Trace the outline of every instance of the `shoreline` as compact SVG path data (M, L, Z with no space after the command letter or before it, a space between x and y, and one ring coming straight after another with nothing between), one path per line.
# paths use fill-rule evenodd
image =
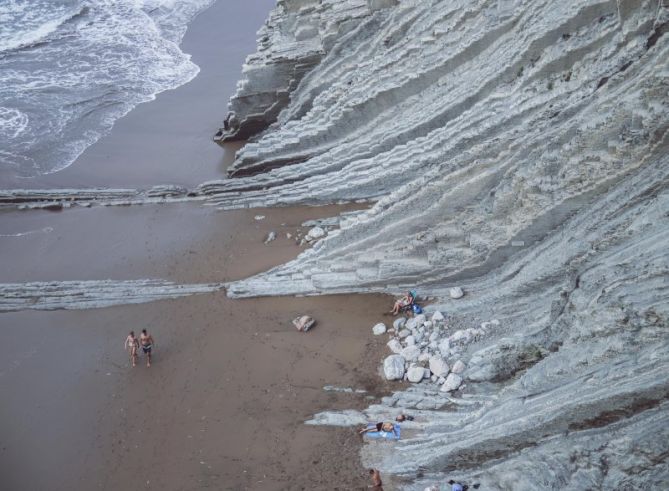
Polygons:
M1 481L10 488L88 489L93 488L189 489L210 486L227 489L364 488L369 483L359 458L361 442L354 431L303 424L319 411L363 407L389 387L376 373L386 343L372 336L371 329L387 308L388 298L381 295L348 295L231 300L220 292L145 303L86 310L25 311L0 314L0 390L13 396L0 409ZM221 211L188 202L158 205L72 208L58 212L1 210L0 243L3 249L2 282L161 278L181 283L241 279L289 260L302 250L285 233L294 233L306 219L337 215L342 206ZM169 182L186 186L221 177L232 156L210 140L224 113L224 106L209 108L207 121L196 101L213 106L203 95L208 90L218 93L221 73L197 58L206 51L221 58L220 46L211 42L221 32L221 17L227 8L259 9L217 2L191 23L181 46L202 69L193 81L136 107L66 170L31 180L31 188L110 186L140 188ZM157 339L154 366L131 368L121 346L128 330L147 327ZM265 19L266 11L259 22L248 16L230 25L242 31L253 23L247 45L230 47L242 59L254 51L256 29ZM319 325L307 334L297 333L289 321L303 312L316 316ZM323 390L327 386L376 388L374 392L361 396ZM227 80L232 89L239 76L241 60L229 58ZM277 231L278 239L265 246L262 242L270 231ZM179 112L178 128L170 123L173 113ZM238 36L233 28L225 35Z

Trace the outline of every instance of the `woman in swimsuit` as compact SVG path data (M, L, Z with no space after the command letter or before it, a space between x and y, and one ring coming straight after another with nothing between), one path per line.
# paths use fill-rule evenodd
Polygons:
M131 361L134 368L136 366L137 356L137 350L139 347L139 342L135 336L134 331L130 331L130 332L125 341L124 349L129 350L130 354Z

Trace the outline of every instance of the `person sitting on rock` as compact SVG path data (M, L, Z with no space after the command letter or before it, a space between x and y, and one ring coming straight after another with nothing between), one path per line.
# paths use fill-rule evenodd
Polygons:
M415 295L412 291L408 291L406 295L396 301L392 310L390 311L392 315L398 315L401 311L415 303Z
M359 429L359 434L363 434L369 432L394 432L394 424L391 422L379 422L373 426L369 426L360 430Z

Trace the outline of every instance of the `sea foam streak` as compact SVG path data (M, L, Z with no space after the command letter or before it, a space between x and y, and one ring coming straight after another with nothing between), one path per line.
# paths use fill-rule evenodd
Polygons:
M89 146L110 130L114 122L138 104L153 99L157 93L186 83L200 71L178 47L189 22L198 12L211 4L213 0L9 0L0 4L0 144L0 167L19 176L27 177L56 171L67 167Z

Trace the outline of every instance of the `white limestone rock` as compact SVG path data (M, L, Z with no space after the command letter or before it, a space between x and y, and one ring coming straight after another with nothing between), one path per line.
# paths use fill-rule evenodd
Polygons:
M393 321L393 326L396 331L398 331L402 329L405 326L407 318L403 317L399 317Z
M305 237L305 239L309 242L311 242L319 239L325 236L326 232L322 227L316 226L309 230L309 231Z
M449 371L449 366L443 358L434 356L429 359L429 365L430 371L434 374L439 377L446 376Z
M374 326L373 326L372 330L374 335L380 335L384 334L387 330L387 329L384 323L379 323Z
M462 379L458 374L451 373L446 377L445 381L440 390L444 392L450 392L458 389L462 383Z
M394 338L387 343L388 348L393 352L393 353L398 354L402 352L403 347L401 343L398 339Z
M412 346L416 344L416 340L414 336L413 335L409 335L404 340L407 346Z
M466 367L464 363L460 360L457 360L453 365L451 368L451 372L456 374L460 374L464 371Z
M463 297L464 296L464 292L462 288L460 287L454 287L449 289L449 294L452 299L459 299Z
M415 366L410 368L409 368L407 372L408 380L409 382L416 383L421 382L424 376L424 369L421 367Z
M404 376L405 372L405 359L400 355L395 354L387 357L384 361L384 374L387 380L402 380Z
M445 318L441 312L437 310L437 311L434 312L431 318L432 322L435 323L444 321Z
M408 329L401 329L398 334L399 338L403 339L411 335L411 331Z
M421 353L420 348L414 345L411 345L406 347L402 350L401 355L408 361L417 361Z

